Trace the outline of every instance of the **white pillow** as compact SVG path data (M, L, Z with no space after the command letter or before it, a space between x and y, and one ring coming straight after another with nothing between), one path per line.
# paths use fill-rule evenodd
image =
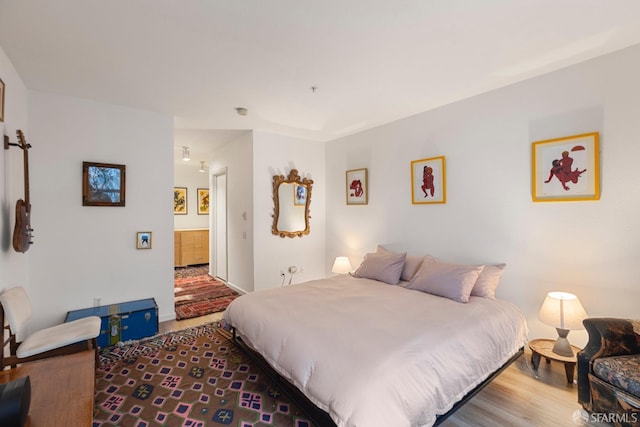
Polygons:
M419 269L422 264L424 259L429 259L435 262L435 259L429 255L422 257L406 255L406 257L403 269L401 276L401 281L410 281L414 277L416 273ZM378 253L398 254L397 253L390 251L379 245L378 245L376 251Z
M454 264L442 262L423 262L422 265L407 287L409 289L413 289L439 296L445 297L458 302L464 303L468 302L472 290L483 268L483 265L468 265Z
M495 294L506 265L504 264L489 265L485 265L471 292L472 296L486 297L492 299L496 298Z
M394 285L399 283L406 257L406 253L397 254L395 253L367 253L357 270L351 275L354 277L372 279Z

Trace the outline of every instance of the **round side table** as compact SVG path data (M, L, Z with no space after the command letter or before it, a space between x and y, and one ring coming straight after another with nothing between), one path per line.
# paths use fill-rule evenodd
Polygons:
M567 381L569 384L573 384L574 373L577 360L577 355L570 357L559 355L553 352L552 349L555 343L555 340L547 339L536 339L529 342L529 347L532 351L531 360L534 370L538 371L541 357L545 358L547 363L551 363L551 361L555 361L564 363ZM581 349L572 345L573 350L577 354Z

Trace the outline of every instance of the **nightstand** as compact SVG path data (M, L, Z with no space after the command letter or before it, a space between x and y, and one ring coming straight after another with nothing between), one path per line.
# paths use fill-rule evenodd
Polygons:
M575 367L577 362L577 356L575 355L571 357L562 356L557 354L552 351L555 341L550 339L537 339L529 342L529 348L532 350L531 361L533 369L537 371L539 367L541 357L545 358L547 363L551 363L551 361L555 361L564 363L567 382L572 385L573 383ZM582 350L575 346L571 346L575 353L576 353Z

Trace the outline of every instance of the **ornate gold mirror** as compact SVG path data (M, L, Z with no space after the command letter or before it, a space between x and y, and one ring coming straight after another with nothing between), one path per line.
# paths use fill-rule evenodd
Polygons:
M301 237L310 233L310 229L309 221L310 219L309 211L313 180L299 177L297 169L292 169L286 179L283 175L274 175L273 178L274 219L272 229L272 233L281 237Z

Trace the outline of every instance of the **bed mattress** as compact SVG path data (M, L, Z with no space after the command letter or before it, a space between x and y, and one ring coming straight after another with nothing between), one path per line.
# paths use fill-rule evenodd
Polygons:
M338 427L431 426L437 416L446 413L456 402L500 367L526 343L527 333L526 319L516 306L506 301L475 297L465 304L425 293L372 280L341 275L282 288L257 291L240 297L233 301L224 313L224 321L235 329L247 344L260 354L280 374L302 391L311 401L330 415Z

